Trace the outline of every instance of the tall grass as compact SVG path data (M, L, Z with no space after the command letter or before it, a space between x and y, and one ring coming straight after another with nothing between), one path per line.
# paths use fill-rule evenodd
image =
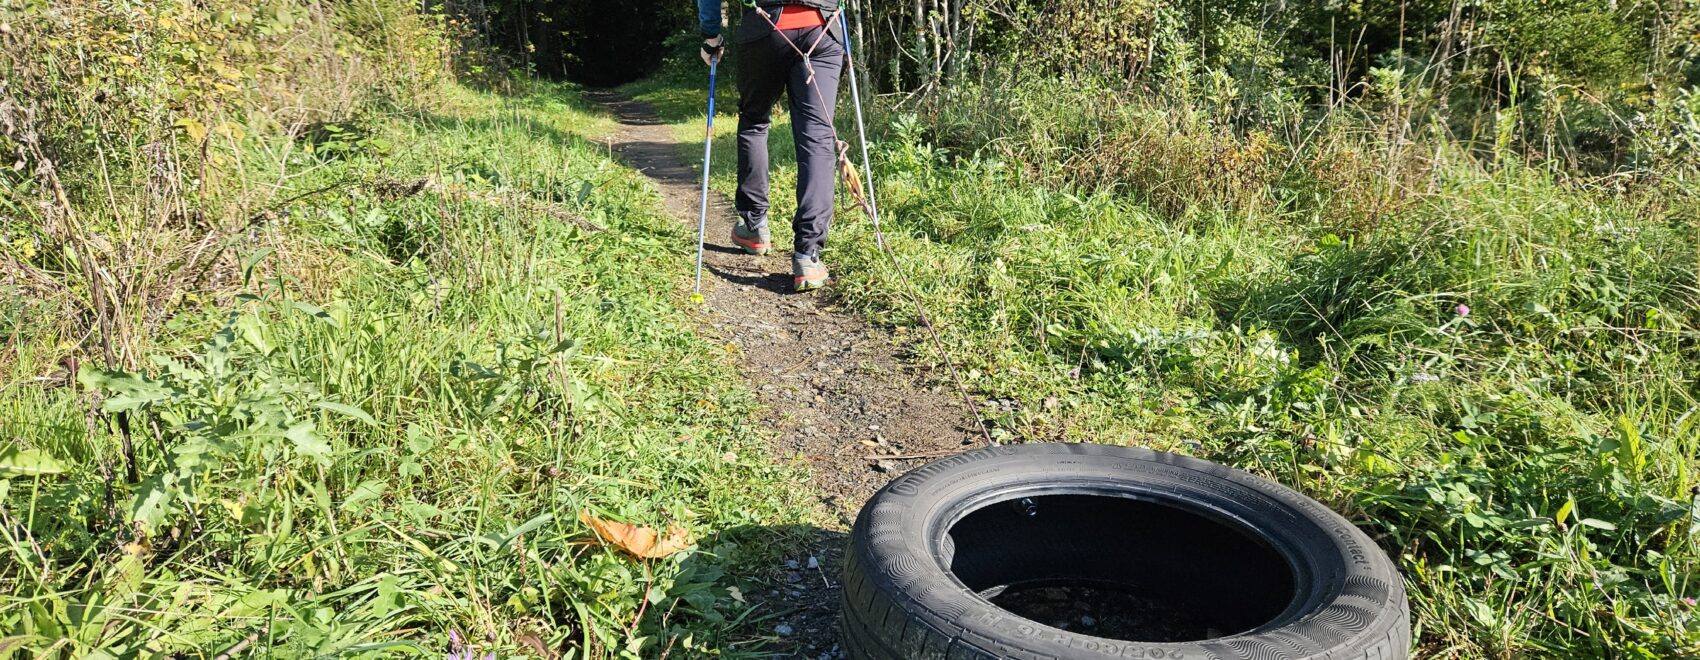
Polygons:
M805 517L796 475L762 459L760 434L746 425L750 395L734 386L722 350L696 337L677 303L688 243L638 174L615 164L591 137L609 126L566 87L510 84L508 97L470 90L443 80L431 17L403 5L301 3L190 8L79 3L26 7L9 21L4 147L25 163L4 175L0 277L0 507L0 655L417 655L574 657L749 656L760 644L739 631L749 562L771 559ZM629 523L687 528L695 549L665 559L637 561L600 542L578 518L583 512ZM194 76L225 71L202 97L185 96Z
M1692 187L1625 194L1506 161L1487 168L1443 143L1390 146L1348 132L1323 133L1307 145L1219 132L1133 99L1110 109L1050 87L1019 102L1033 107L986 123L985 104L946 106L935 119L900 121L877 167L896 249L983 392L1002 400L1000 425L1010 437L1083 439L1177 449L1269 474L1349 513L1399 559L1411 586L1424 657L1604 656L1667 657L1700 653L1700 634L1694 627L1699 419L1700 293L1695 277L1700 234L1691 210ZM900 323L912 321L864 228L851 222L841 235L842 301ZM1005 145L964 132L1050 121L1052 130L1004 133ZM1071 119L1082 114L1115 119L1071 134ZM1055 141L1058 131L1092 142Z

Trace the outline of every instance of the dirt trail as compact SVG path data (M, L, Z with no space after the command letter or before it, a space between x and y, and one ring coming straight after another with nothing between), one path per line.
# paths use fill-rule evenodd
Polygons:
M790 559L763 603L786 653L796 657L835 657L839 563L844 535L862 504L891 478L934 457L964 450L979 440L973 423L947 389L938 388L928 371L911 363L889 332L833 308L828 295L792 293L788 248L762 258L743 254L728 241L734 211L725 196L711 191L703 292L705 302L697 316L706 334L740 348L741 371L761 403L773 431L772 450L781 459L797 459L808 465L823 506L837 517L838 529L822 530L813 544ZM591 97L609 107L621 124L611 138L617 157L652 178L671 216L694 226L698 215L701 167L683 160L670 126L661 123L651 107L610 93ZM775 194L791 194L793 182L775 180ZM808 570L810 556L820 559L823 571ZM824 255L830 266L831 248Z

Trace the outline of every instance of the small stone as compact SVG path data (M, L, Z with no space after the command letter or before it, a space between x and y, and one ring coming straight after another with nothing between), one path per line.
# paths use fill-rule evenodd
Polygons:
M816 557L811 555L807 560L807 567L812 570L815 569L819 569L820 565L819 561Z
M882 472L891 472L896 470L896 466L892 462L885 460L878 460L873 464L873 468L877 471Z
M1090 627L1095 626L1097 622L1094 618L1089 615L1081 615L1081 624L1085 626Z
M801 581L802 577L800 573L794 571L786 573L786 580L793 583Z
M788 624L780 623L782 624L777 625L774 630L776 634L783 637L792 635L794 632L794 628Z
M795 570L800 567L800 562L795 559L786 559L784 562L785 566L789 569Z
M789 596L793 598L799 598L804 594L800 591L796 590L792 590L788 592Z

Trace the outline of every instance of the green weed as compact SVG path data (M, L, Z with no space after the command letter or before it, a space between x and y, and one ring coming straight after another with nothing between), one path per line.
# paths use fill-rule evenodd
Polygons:
M80 364L74 383L44 363L28 354L11 366L0 395L7 454L1 455L0 627L10 648L71 655L215 654L233 649L293 655L485 654L579 657L748 656L760 648L741 629L748 562L768 559L806 516L795 474L762 460L760 434L745 424L751 396L735 386L719 348L699 340L676 303L689 243L636 173L614 165L590 138L608 122L583 110L569 89L541 86L512 99L445 87L431 113L373 114L337 149L290 150L290 136L249 133L231 161L258 172L293 171L263 242L238 254L237 295L190 306L147 343L149 357L135 370ZM582 511L637 524L685 526L695 549L665 559L637 562L598 542L578 517Z

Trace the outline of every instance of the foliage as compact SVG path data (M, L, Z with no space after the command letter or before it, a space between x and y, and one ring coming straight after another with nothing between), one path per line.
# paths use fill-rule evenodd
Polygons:
M495 0L475 3L448 1L453 14L469 17L483 38L500 49L515 66L551 79L566 78L586 85L605 86L625 83L652 73L665 58L664 41L685 29L695 34L696 6L694 2L660 0L637 2L590 2L563 0Z
M6 6L6 79L0 105L6 160L0 222L0 486L0 655L482 655L595 658L747 654L742 595L750 561L768 563L804 516L794 474L757 459L761 438L745 426L748 396L730 383L721 352L695 337L672 292L684 273L686 242L637 174L615 165L591 138L609 124L574 101L577 89L522 84L502 98L443 82L439 18L406 3L269 3L265 6L83 3ZM691 549L639 561L601 544L579 513L641 526L676 525L696 540Z
M997 161L952 155L921 140L914 128L888 142L878 173L891 244L976 388L1007 404L993 412L1008 437L1123 442L1175 449L1263 472L1354 515L1400 560L1410 581L1425 657L1599 656L1676 657L1700 652L1692 620L1697 531L1696 483L1700 294L1693 276L1700 237L1691 217L1647 209L1607 191L1567 188L1543 173L1511 168L1490 175L1455 162L1436 172L1439 190L1342 239L1327 230L1340 219L1336 208L1277 203L1286 193L1263 181L1255 198L1190 194L1186 212L1172 213L1106 192L1031 187L1039 181ZM844 302L901 325L915 322L865 225L847 224L838 237ZM1168 168L1169 185L1195 185L1215 175ZM1167 153L1145 149L1155 171L1169 164Z
M1398 2L1285 2L1266 0L1203 2L995 0L984 4L928 0L910 3L869 4L857 21L870 81L884 91L946 96L949 104L965 97L996 98L1011 74L1082 84L1106 97L1153 92L1199 106L1227 109L1210 118L1243 136L1255 130L1277 131L1389 90L1389 81L1400 87L1387 125L1415 135L1435 130L1474 148L1513 149L1599 174L1637 165L1638 174L1649 171L1644 142L1692 132L1653 113L1700 82L1700 20L1689 0L1643 0L1605 3L1588 0L1413 0Z
M333 7L316 1L187 3L25 0L4 5L0 19L9 28L0 38L0 145L12 167L0 174L0 197L9 200L0 216L0 272L7 282L48 301L61 324L103 328L81 339L98 343L101 356L134 366L144 337L174 311L197 302L190 293L206 281L234 276L234 250L288 182L288 171L274 172L266 187L240 166L241 152L262 143L261 136L312 134L325 123L345 122L380 103L423 96L442 80L445 48L435 16L418 13L411 3L384 1ZM69 328L45 324L21 332L66 333Z

